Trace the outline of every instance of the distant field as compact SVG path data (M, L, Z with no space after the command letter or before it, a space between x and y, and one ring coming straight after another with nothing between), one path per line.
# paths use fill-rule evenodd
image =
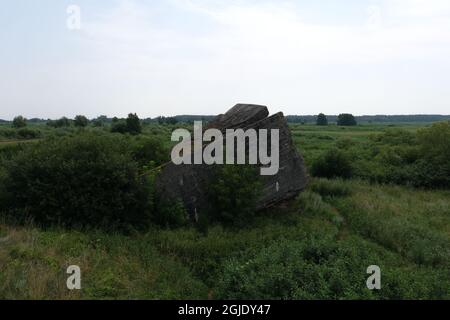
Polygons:
M399 129L411 132L415 132L419 129L432 125L429 123L415 124L405 123L400 123L398 124L365 124L352 127L339 127L335 125L331 125L324 127L313 125L309 125L291 124L290 126L294 142L298 147L299 151L303 154L308 165L318 157L323 152L335 144L337 141L347 139L363 145L370 137L393 129Z

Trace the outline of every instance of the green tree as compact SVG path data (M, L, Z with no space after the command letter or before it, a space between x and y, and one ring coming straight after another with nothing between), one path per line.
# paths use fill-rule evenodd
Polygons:
M320 113L317 118L317 120L316 124L319 126L327 126L328 124L328 120L325 114L321 113Z
M15 128L21 128L26 127L27 123L25 122L27 121L24 117L20 115L20 116L15 117L13 120L12 126Z
M352 114L341 114L338 116L337 125L340 126L356 126L357 124L357 122L355 118Z
M127 118L126 121L127 132L134 135L139 134L142 132L142 126L139 117L135 114L130 113Z
M85 116L81 115L77 115L74 120L74 125L77 127L86 127L89 123L89 121Z

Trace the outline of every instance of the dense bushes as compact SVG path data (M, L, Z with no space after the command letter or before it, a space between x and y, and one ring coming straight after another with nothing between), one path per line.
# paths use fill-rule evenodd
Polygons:
M138 165L132 158L125 140L115 136L101 136L90 134L80 134L76 137L55 139L30 146L5 163L6 176L4 180L7 201L2 204L9 215L20 222L30 219L41 225L55 224L69 226L89 225L94 226L119 226L130 225L141 226L149 223L149 198L148 187L139 176Z
M130 113L125 121L118 120L117 118L113 118L113 123L111 127L111 132L116 133L121 133L123 134L128 133L134 135L140 134L142 131L142 126L140 122L140 120L136 114L132 114Z
M26 127L27 124L27 120L22 116L18 116L14 118L12 124L13 128L21 128Z
M89 132L78 132L74 135L47 139L35 144L31 144L9 151L2 152L3 185L1 210L20 223L31 220L40 225L113 227L134 226L145 226L152 223L165 227L179 227L187 224L188 218L182 203L168 201L154 187L155 177L160 165L168 161L169 150L160 139L146 136L117 135ZM226 225L245 226L254 217L256 201L260 193L259 173L256 167L236 166L215 167L213 181L207 195L211 206L207 213L201 215L207 219L201 223L222 223Z
M352 166L349 157L343 152L337 149L331 149L324 154L312 164L311 173L315 176L319 177L332 178L350 178L352 175Z
M89 121L85 116L81 115L77 115L74 120L74 125L77 127L83 128L89 125Z
M397 267L392 267L393 258L379 256L377 247L356 238L338 242L331 238L317 239L311 238L303 241L285 240L275 242L262 250L252 251L238 258L230 259L225 265L218 287L218 298L227 299L372 299L380 298L387 299L448 298L449 284L441 281L446 277L444 272L418 272L414 275L409 272L407 268ZM368 276L366 272L368 266L380 261L390 261L391 267L386 269L382 264L382 290L371 291L366 288L366 281Z
M256 203L261 193L261 186L259 171L256 166L230 165L226 165L217 168L208 194L210 208L208 213L208 217L211 221L220 222L226 225L245 226L251 221L255 213Z
M319 126L327 126L328 124L328 120L325 114L321 113L317 116L316 124Z
M0 132L0 137L8 139L13 139L24 140L40 138L42 135L40 131L40 130L25 128L21 128L17 129L1 129Z
M154 137L137 137L132 145L132 149L133 158L138 162L140 166L147 166L152 165L159 166L165 163L170 161L169 154L170 154L169 149L162 141L162 139Z
M56 128L70 127L71 123L71 122L67 117L63 117L57 120L50 120L47 122L47 126L51 127Z
M430 128L420 130L417 135L418 139L420 154L420 159L416 164L415 168L417 173L416 177L416 184L428 187L450 187L450 122L434 123Z
M434 188L450 188L450 126L449 122L435 123L431 127L422 129L415 133L406 130L390 129L382 134L372 136L370 140L363 145L354 140L341 139L336 142L335 147L325 152L314 161L311 166L311 172L314 176L327 178L340 177L344 178L355 177L379 183L403 184L417 187Z
M357 122L355 118L352 114L340 114L338 117L337 121L337 125L340 126L356 126L357 124Z

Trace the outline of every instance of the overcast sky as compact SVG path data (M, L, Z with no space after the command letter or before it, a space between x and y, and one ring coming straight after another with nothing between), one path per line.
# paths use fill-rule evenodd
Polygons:
M0 2L0 118L10 119L19 113L27 117L54 118L82 114L92 117L100 115L123 116L132 111L142 117L183 114L219 114L239 102L268 105L271 112L282 111L286 114L336 114L346 112L357 114L450 114L450 0L311 0L307 1L251 0L113 0L15 0ZM81 11L81 30L72 30L67 27L68 18L74 17L66 12L69 5L78 5Z

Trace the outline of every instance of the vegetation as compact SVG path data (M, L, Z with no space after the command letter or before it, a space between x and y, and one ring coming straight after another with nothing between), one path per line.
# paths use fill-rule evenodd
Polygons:
M346 154L338 149L331 149L314 162L311 168L311 173L315 176L319 177L334 178L351 178L353 171L350 159Z
M340 126L353 126L357 125L357 122L355 118L352 114L340 114L338 117L337 121L337 125Z
M83 131L70 126L69 118L64 126L47 126L29 121L27 128L12 129L10 123L0 124L0 298L15 299L280 299L450 299L450 284L448 280L450 257L449 123L396 125L321 126L293 124L291 128L294 142L303 155L313 177L307 189L291 202L262 212L254 212L254 201L258 194L258 179L251 167L229 166L216 171L216 181L210 191L211 207L207 221L191 222L179 202L168 203L153 185L161 164L168 160L171 130L188 125L139 121L141 133L114 134L112 128L119 123L127 125L127 120L118 119L114 122L101 118L102 127L90 122ZM66 287L66 267L75 264L82 269L82 291L69 291ZM367 290L367 266L379 265L382 272L382 290ZM34 132L27 138L17 138L20 130ZM135 116L130 123L137 123Z
M326 116L322 113L320 113L317 118L316 124L319 126L327 126L328 124L328 120Z
M117 119L113 119L113 124L111 128L111 132L116 133L121 133L123 134L128 133L134 135L136 135L142 132L142 128L139 117L135 114L129 114L127 119L124 121L120 121Z
M54 121L53 120L49 120L47 123L47 125L51 127L58 128L69 127L70 125L71 124L69 119L65 117L63 117L58 120Z
M231 165L216 168L216 173L208 195L208 201L210 206L208 214L208 218L213 222L219 222L225 225L231 225L243 227L249 224L254 217L256 207L256 203L261 193L261 183L259 179L259 169L253 166Z
M17 128L22 128L26 127L27 123L26 124L26 119L22 116L18 116L14 118L12 124L13 128L19 129Z
M74 124L76 127L80 127L82 128L86 127L89 123L89 121L85 116L81 115L77 115L74 120Z
M138 226L149 222L148 207L149 196L146 184L140 179L137 163L133 161L127 147L125 139L91 134L81 134L74 137L59 138L29 146L5 163L4 168L5 176L3 180L5 198L2 202L2 208L13 221L22 222L33 220L37 225L82 226Z

